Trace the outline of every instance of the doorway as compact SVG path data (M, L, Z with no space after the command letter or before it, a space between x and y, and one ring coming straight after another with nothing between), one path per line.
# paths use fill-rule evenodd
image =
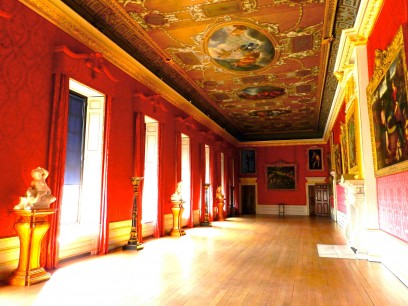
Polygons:
M329 196L329 192L328 185L326 184L316 184L315 187L315 199L316 215L323 216L330 216Z
M308 190L309 208L309 216L316 216L316 211L315 204L316 206L315 197L315 185L308 185Z
M256 186L254 185L241 185L241 200L240 198L241 206L242 210L241 211L242 215L255 215L256 213Z

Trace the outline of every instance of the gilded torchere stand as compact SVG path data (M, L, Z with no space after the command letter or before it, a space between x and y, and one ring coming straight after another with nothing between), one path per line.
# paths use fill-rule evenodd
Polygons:
M143 244L138 242L138 234L137 230L138 222L137 224L138 207L137 202L138 194L138 190L140 182L143 180L143 177L132 177L131 179L134 191L133 203L132 216L132 225L130 234L130 238L127 245L123 246L123 250L140 250L144 248Z
M200 226L206 226L211 227L212 225L210 221L209 220L208 215L208 211L209 193L208 195L209 191L210 184L206 183L204 186L205 190L205 213L203 222L201 222Z
M41 243L43 238L48 230L50 225L46 217L55 213L55 209L41 209L35 210L18 209L11 211L18 216L18 219L14 226L19 237L20 243L20 251L18 267L12 274L9 280L9 284L23 286L27 286L50 279L51 274L45 271L43 267L40 266L40 261Z

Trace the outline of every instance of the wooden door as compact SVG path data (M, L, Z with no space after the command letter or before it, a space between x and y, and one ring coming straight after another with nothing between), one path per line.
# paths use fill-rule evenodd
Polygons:
M315 200L316 206L315 204L316 210L316 215L322 215L326 216L330 215L329 202L329 194L328 185L326 184L316 184L315 187Z
M256 214L255 199L256 199L255 194L255 185L242 185L241 188L241 193L242 213L243 215L248 214Z
M309 215L311 216L315 216L316 214L316 210L315 193L315 185L309 185L308 188L309 206Z

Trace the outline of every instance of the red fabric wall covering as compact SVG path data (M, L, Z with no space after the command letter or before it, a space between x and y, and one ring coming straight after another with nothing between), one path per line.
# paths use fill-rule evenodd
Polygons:
M408 175L406 172L377 179L377 192L379 215L380 230L381 229L403 240L408 241L408 184ZM374 55L376 49L385 50L391 42L395 35L401 24L406 28L408 19L408 0L386 0L381 11L367 44L367 51L369 75L371 77L374 70ZM405 36L405 51L407 54L407 42Z
M407 242L408 242L408 172L403 173L380 178L377 179L377 194L379 206L379 220L380 228L385 231Z
M89 54L93 52L83 45L17 1L5 0L2 4L2 9L11 15L10 19L0 18L0 42L0 67L1 65L0 100L1 127L0 131L1 147L0 154L0 199L0 238L16 235L13 227L15 220L8 212L19 200L19 196L23 196L31 180L30 171L37 166L47 167L49 144L52 99L54 87L53 82L53 74L57 72L65 74L111 97L111 108L107 170L107 221L112 222L130 219L133 193L130 177L138 175L142 157L136 144L137 134L144 132L139 128L135 128L135 113L147 114L161 122L163 136L161 144L163 154L160 158L161 177L159 185L161 192L160 207L162 214L171 213L170 195L174 192L177 183L176 136L179 132L175 127L174 121L182 112L166 101L161 101L165 107L159 108L135 98L135 93L154 94L153 92L106 61L106 66L109 71L119 82L114 82L103 74L92 75L90 70L81 60L73 59L61 52L55 52L57 47L65 45L74 53ZM195 122L196 129L192 129L185 123L180 123L186 134L190 136L193 154L192 165L193 206L196 210L199 206L202 187L202 169L199 158L201 145L203 141L231 156L237 153L237 149L229 143L221 139L217 139L221 144L216 144L215 139L203 137L199 131L205 129ZM50 180L56 172L50 172Z
M374 68L375 50L378 49L385 50L388 46L394 37L401 24L407 23L408 17L408 0L385 0L382 9L367 43L367 56L369 77L373 75ZM407 48L407 44L405 44L405 48Z
M346 202L345 191L344 187L340 186L341 185L336 185L337 199L337 210L338 210L346 214L347 212Z
M301 145L303 146L293 146L261 147L256 149L257 159L256 169L257 173L258 193L258 203L261 205L268 205L283 202L289 205L306 205L306 177L328 177L328 163L329 145L320 145L317 147L322 147L324 156L323 160L324 166L324 171L309 171L307 167L307 149L312 146ZM266 183L266 166L278 162L295 163L297 168L297 189L294 191L289 191L267 190Z

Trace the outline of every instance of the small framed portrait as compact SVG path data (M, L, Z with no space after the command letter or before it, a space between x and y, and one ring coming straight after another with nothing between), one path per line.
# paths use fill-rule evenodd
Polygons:
M320 171L324 170L323 159L323 148L315 147L316 146L307 149L307 159L308 161L307 166L309 171Z
M257 172L256 171L255 150L251 149L245 149L241 150L241 173L244 174L254 174Z

